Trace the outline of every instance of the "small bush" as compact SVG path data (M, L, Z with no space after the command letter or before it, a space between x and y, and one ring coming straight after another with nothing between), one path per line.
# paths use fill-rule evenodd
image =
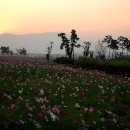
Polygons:
M74 60L70 59L66 57L59 57L57 58L53 61L59 64L74 64Z
M79 59L75 61L75 66L84 68L89 69L96 69L100 61L97 60L92 58L80 57Z

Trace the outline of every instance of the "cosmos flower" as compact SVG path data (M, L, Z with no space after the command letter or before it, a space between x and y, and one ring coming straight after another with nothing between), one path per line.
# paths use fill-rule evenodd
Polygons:
M75 107L77 108L81 108L80 107L79 103L75 103Z
M60 113L60 109L56 107L54 107L52 108L52 112L55 112L53 113L59 114Z

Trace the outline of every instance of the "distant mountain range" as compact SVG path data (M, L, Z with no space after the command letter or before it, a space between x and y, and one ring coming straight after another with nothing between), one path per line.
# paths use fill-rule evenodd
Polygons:
M22 49L23 47L27 49L27 52L32 53L37 53L46 54L46 49L50 44L50 42L54 42L53 48L52 49L52 53L55 54L64 54L65 52L64 50L60 50L61 39L62 38L58 37L58 32L52 32L54 33L48 32L50 33L42 33L26 34L22 35L6 33L2 34L0 34L0 46L9 46L11 50L14 50L12 51L16 52L16 49ZM83 50L82 49L78 49L78 52L81 53L82 53Z

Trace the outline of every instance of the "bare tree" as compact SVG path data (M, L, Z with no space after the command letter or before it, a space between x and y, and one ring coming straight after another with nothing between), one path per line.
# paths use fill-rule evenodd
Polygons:
M87 41L89 42L84 41L83 43L85 44L82 46L84 48L84 52L83 53L85 57L88 57L89 53L90 55L90 50L91 42Z
M118 38L119 44L122 51L122 56L124 52L123 51L125 48L127 50L127 54L128 56L128 51L130 51L130 40L128 38L121 36L119 37Z
M116 58L116 50L118 50L118 41L112 38L112 36L108 35L104 37L106 38L103 39L103 42L107 43L107 47L109 48L109 59L110 57L110 49L112 49L113 50L112 55L112 59L114 56L114 54Z
M99 40L97 45L95 47L95 52L98 57L100 58L98 59L104 60L106 56L107 50L107 48L104 44L104 43Z
M124 55L125 43L125 37L121 36L119 36L117 40L118 40L119 44L120 47L122 51L121 54Z
M127 38L125 38L125 44L124 45L127 51L127 55L128 57L128 52L130 52L130 40Z
M50 46L48 48L47 46L46 53L47 51L46 58L48 62L49 60L52 49L53 43L54 42L50 42Z

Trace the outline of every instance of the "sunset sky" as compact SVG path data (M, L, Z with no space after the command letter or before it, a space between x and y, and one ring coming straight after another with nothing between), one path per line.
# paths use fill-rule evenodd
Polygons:
M88 36L89 36L90 40L92 38L104 37L102 36L109 34L115 36L122 35L126 36L130 38L130 0L0 0L0 33L11 33L20 34L33 33L56 32L64 32L69 33L71 29L76 29L78 34L79 34L79 37L84 38Z

